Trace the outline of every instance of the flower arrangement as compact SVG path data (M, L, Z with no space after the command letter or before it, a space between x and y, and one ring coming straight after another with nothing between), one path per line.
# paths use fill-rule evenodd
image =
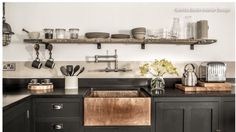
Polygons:
M177 68L174 66L173 65L170 61L168 61L165 59L157 60L156 58L155 61L151 63L147 63L142 65L142 66L139 67L140 69L141 76L143 76L149 73L153 76L156 77L162 77L166 74L168 73L169 74L174 74L178 76Z

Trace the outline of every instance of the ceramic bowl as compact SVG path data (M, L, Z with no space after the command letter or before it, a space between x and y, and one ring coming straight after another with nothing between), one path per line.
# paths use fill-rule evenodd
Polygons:
M132 35L134 36L133 37L136 39L144 39L145 37L145 33L136 33Z
M146 28L144 27L137 27L139 28L135 28L131 30L132 33L141 32L145 32L146 34Z
M39 39L40 35L40 33L38 32L29 32L28 35L30 39Z

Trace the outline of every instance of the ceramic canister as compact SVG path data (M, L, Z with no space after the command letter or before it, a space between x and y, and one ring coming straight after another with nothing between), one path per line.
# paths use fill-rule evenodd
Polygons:
M78 89L78 77L76 76L66 76L65 79L65 89Z
M196 27L197 25L197 39L207 39L208 37L208 28L209 30L208 21L206 20L200 20L199 22L198 20Z

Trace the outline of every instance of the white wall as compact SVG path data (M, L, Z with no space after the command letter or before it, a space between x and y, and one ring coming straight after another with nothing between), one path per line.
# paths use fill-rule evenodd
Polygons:
M145 50L141 50L139 45L126 45L122 44L116 45L103 45L101 50L96 49L96 45L84 44L85 45L61 44L54 44L53 57L58 61L84 61L86 56L92 56L96 54L105 54L108 48L112 54L114 49L118 49L119 60L124 61L148 61L157 58L165 58L176 61L209 61L213 60L228 61L235 61L234 18L234 3L150 3L6 3L6 16L7 22L11 25L14 32L13 41L9 46L3 47L3 61L32 61L35 56L33 50L33 45L23 43L23 39L28 37L22 31L22 27L31 31L41 31L45 28L69 28L76 27L80 28L80 33L82 36L85 32L96 31L103 31L111 33L116 33L129 30L135 27L144 26L147 28L156 29L164 27L169 28L171 25L173 17L182 17L189 15L193 16L195 20L208 19L210 28L209 31L209 38L213 38L218 40L216 44L201 46L195 46L195 50L189 50L189 46L163 45L147 45ZM205 12L185 13L175 12L175 8L210 9L227 9L230 11L225 13L213 12ZM49 56L41 46L41 58L46 58Z

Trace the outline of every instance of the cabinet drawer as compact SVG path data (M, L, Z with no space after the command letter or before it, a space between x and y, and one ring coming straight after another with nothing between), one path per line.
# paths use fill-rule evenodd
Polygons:
M66 120L60 119L62 120L58 119L50 119L52 120L36 121L35 126L35 132L79 132L80 127L79 129L80 124L79 120Z
M67 99L60 98L46 99L42 98L44 99L35 99L34 104L34 110L36 119L38 117L79 117L80 110L79 107L80 103L79 99Z

